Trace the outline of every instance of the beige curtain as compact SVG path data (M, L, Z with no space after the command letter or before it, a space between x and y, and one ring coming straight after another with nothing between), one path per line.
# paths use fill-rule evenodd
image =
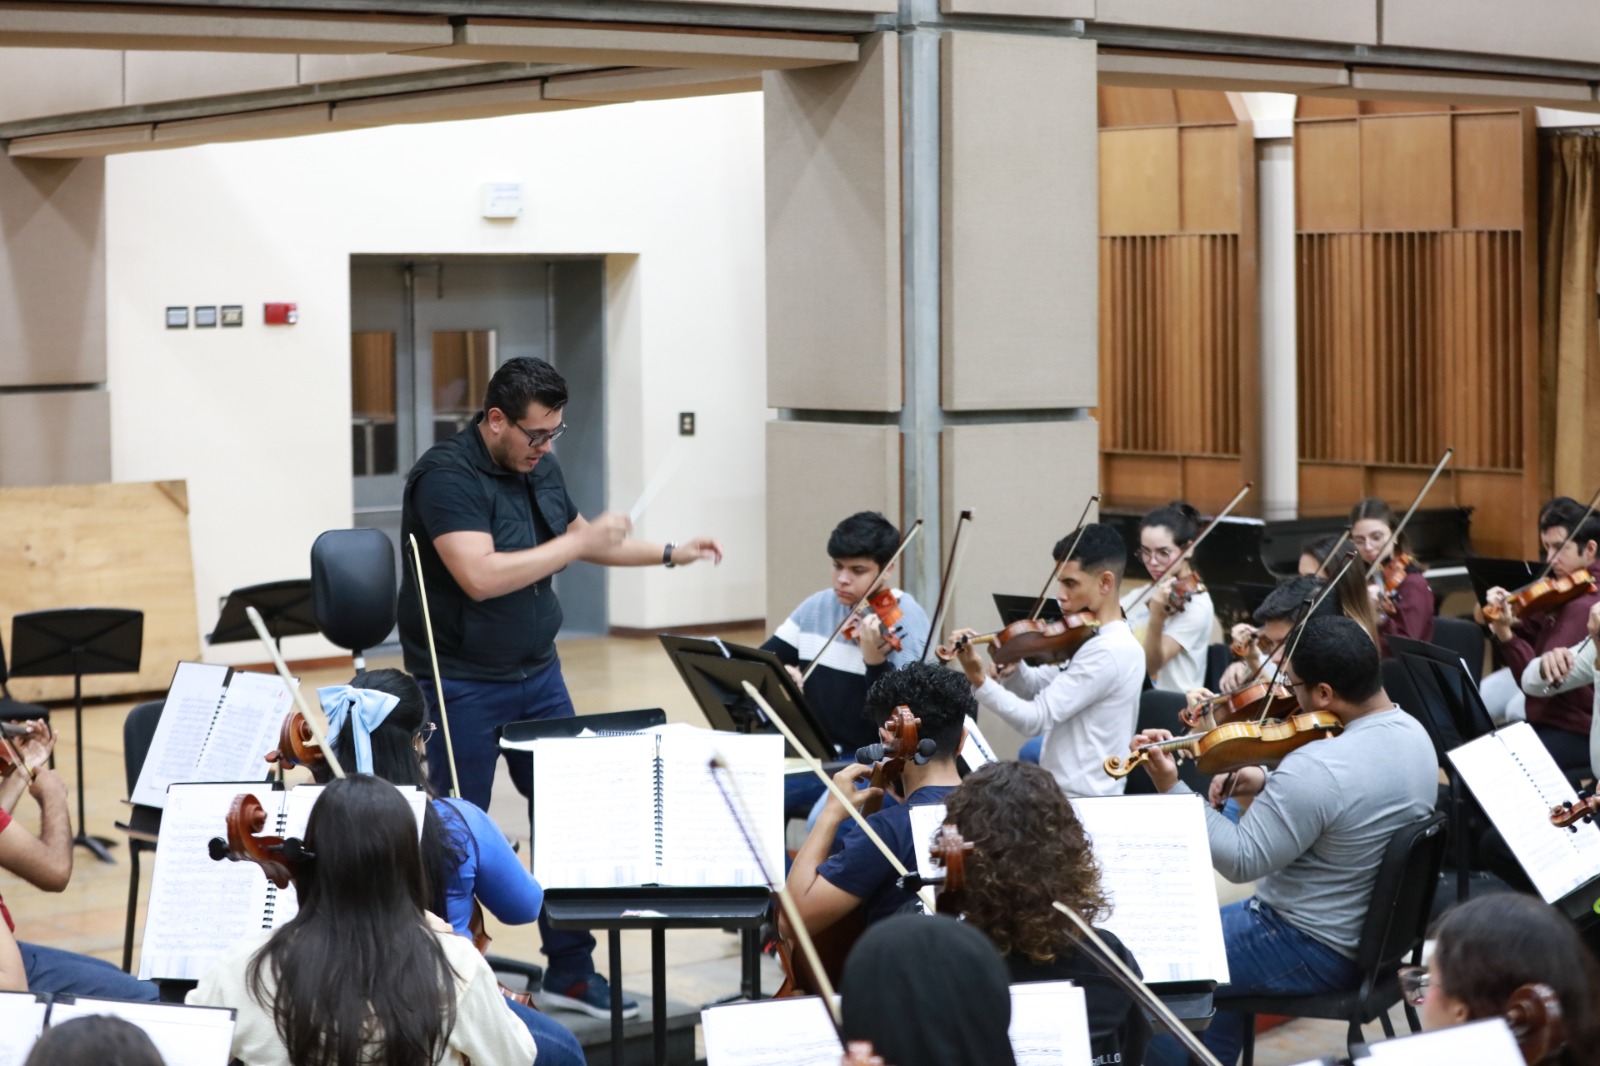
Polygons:
M1539 145L1540 217L1540 353L1539 418L1543 491L1544 496L1560 493L1586 499L1600 484L1600 407L1591 398L1600 384L1600 301L1597 297L1597 258L1600 254L1600 138L1579 134L1541 136Z

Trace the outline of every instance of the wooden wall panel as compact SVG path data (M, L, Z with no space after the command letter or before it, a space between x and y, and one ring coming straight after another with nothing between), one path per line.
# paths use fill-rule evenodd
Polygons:
M1332 464L1309 462L1303 456L1298 470L1299 514L1304 517L1347 514L1353 503L1365 495L1364 466L1353 464Z
M1179 131L1174 127L1104 131L1100 135L1099 185L1101 234L1152 234L1177 232L1180 228L1179 183Z
M1371 119L1360 123L1362 224L1368 230L1440 230L1450 228L1454 220L1451 208L1452 168L1451 118L1447 115Z
M1361 224L1360 139L1357 121L1302 123L1297 125L1295 140L1295 173L1300 230L1305 231L1343 231L1360 229Z
M1463 229L1518 229L1522 226L1524 192L1523 117L1517 113L1504 114L1458 115L1453 118L1457 162L1454 179L1455 205L1455 227Z
M1234 125L1185 128L1179 131L1179 149L1181 164L1179 179L1180 225L1185 233L1238 233L1240 228L1241 176L1240 132Z
M1101 89L1098 95L1099 125L1102 130L1123 127L1151 127L1176 125L1179 121L1177 104L1172 90L1148 88L1119 88L1112 90Z

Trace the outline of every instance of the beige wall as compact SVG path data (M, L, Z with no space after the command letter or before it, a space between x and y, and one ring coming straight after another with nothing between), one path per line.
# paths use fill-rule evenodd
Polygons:
M0 393L0 486L11 487L101 483L111 481L110 422L109 394L102 389L64 391Z
M1096 0L1095 20L1100 22L1250 36L1349 43L1378 44L1379 0L1325 0L1319 3L1257 0ZM1438 0L1417 0L1432 5L1437 19L1446 20Z

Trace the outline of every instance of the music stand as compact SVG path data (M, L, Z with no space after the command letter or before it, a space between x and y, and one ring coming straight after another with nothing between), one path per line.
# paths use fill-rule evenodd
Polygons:
M1514 591L1533 581L1544 568L1545 563L1485 557L1473 557L1465 560L1463 564L1471 581L1477 602L1483 603L1490 588L1499 587Z
M115 863L108 849L115 841L86 834L85 802L82 677L87 674L138 673L142 648L143 611L114 608L70 608L22 613L14 616L12 635L12 676L33 677L74 676L78 825L74 843L88 848L102 862Z
M1003 627L1031 616L1037 598L1009 594L993 593L992 597ZM1047 597L1039 615L1040 620L1048 622L1061 621L1060 603L1052 597Z
M248 607L254 606L261 616L266 628L281 652L281 640L287 636L313 634L319 632L314 613L311 583L309 579L291 579L235 589L226 596L213 632L206 637L210 645L258 640L258 635L245 613Z
M821 761L838 760L840 750L809 707L801 691L774 653L713 639L662 634L659 639L712 728L724 732L753 733L777 732L766 721L762 710L744 691L742 682L749 681L783 719L810 754ZM784 750L788 758L800 757L786 741Z

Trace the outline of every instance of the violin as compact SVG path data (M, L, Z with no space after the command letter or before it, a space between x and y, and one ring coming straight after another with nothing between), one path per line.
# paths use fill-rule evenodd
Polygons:
M886 791L900 783L905 764L909 760L918 765L925 765L936 751L936 742L929 738L920 738L918 732L922 722L907 706L898 706L881 728L887 738L881 743L861 747L856 754L856 761L873 767L870 782L871 787ZM882 808L882 795L865 801L862 807L862 814L869 816Z
M956 827L947 823L941 826L934 836L929 849L930 857L935 865L943 869L943 878L938 884L936 909L939 913L959 916L959 908L953 896L964 888L964 866L966 859L974 850L974 843L964 840Z
M1567 1034L1559 998L1551 987L1542 983L1522 985L1513 991L1507 1002L1504 1017L1518 1045L1526 1064L1536 1066L1562 1051L1567 1046Z
M1484 617L1492 622L1500 620L1508 610L1515 619L1550 611L1594 590L1596 586L1595 579L1588 570L1580 568L1567 577L1548 576L1539 579L1510 594L1498 605L1485 605L1482 610Z
M210 857L216 861L249 861L260 865L269 880L282 891L296 877L303 862L314 857L300 839L257 834L265 827L266 817L265 809L255 795L246 793L235 796L230 806L226 820L226 838L212 838L209 843Z
M884 640L893 651L901 651L903 632L898 628L904 614L892 589L884 588L867 597L865 604L851 611L841 632L846 639L855 640L859 636L861 621L866 609L870 609L879 619Z
M1208 590L1198 574L1191 570L1188 574L1176 579L1168 589L1165 610L1169 615L1181 613L1186 607L1191 598Z
M1385 614L1394 615L1398 609L1398 597L1399 589L1406 579L1414 562L1411 556L1402 552L1397 552L1382 567L1382 586L1377 588L1376 604Z
M1285 720L1274 720L1263 723L1233 722L1202 733L1173 738L1141 746L1129 756L1111 755L1104 760L1103 767L1109 776L1120 779L1149 759L1152 750L1190 751L1201 773L1208 775L1228 774L1247 766L1275 767L1289 754L1308 743L1337 735L1344 727L1338 716L1326 711L1299 713Z
M1086 611L1067 615L1058 621L1022 620L1015 622L1001 630L972 637L962 637L949 646L942 645L934 650L940 661L952 661L964 646L981 644L994 644L990 656L996 665L1008 665L1026 658L1038 664L1059 663L1070 659L1082 645L1097 634L1101 623L1095 615Z
M326 760L322 749L318 747L311 725L299 710L295 709L286 714L280 727L279 746L265 755L265 762L281 764L285 769L300 766L314 768L323 765Z
M1244 686L1234 693L1218 695L1187 707L1179 712L1180 719L1193 729L1207 723L1208 729L1235 722L1274 718L1280 710L1292 714L1297 705L1292 691L1280 682L1271 682L1261 679Z
M1552 824L1561 828L1566 828L1574 833L1578 832L1577 825L1581 822L1593 822L1596 814L1600 812L1600 796L1595 795L1591 789L1589 795L1582 795L1575 801L1567 801L1551 809L1549 817Z

